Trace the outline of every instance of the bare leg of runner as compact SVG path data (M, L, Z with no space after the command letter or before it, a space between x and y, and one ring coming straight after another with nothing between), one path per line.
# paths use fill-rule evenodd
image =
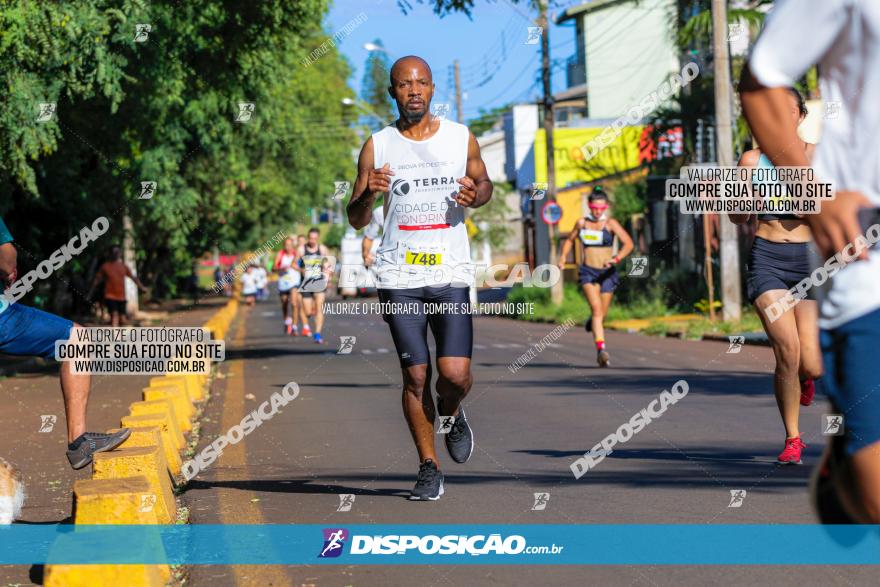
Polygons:
M613 298L613 292L605 292L600 294L602 302L603 314L603 325L602 327L604 335L604 319L608 316L608 312Z
M404 384L402 402L404 414L419 455L420 462L430 459L437 463L437 457L434 444L434 423L436 410L431 392L432 369L430 365L416 365L402 370Z
M298 325L302 326L305 317L302 314L302 298L298 291L295 289L291 291L292 307L292 316L294 328L296 329Z
M437 361L439 373L437 384L437 393L440 400L438 406L442 404L444 415L458 415L459 405L470 390L473 383L470 365L472 361L466 357L439 357Z
M314 300L315 308L314 312L315 318L315 332L321 334L324 322L324 307L325 295L323 292L319 293L314 293Z
M604 340L604 330L603 326L604 316L604 306L601 297L599 284L583 284L583 291L591 308L592 332L595 341Z
M821 377L823 371L821 349L819 341L818 320L818 303L812 300L802 300L795 306L794 310L800 350L800 357L799 374L801 379L816 379Z
M64 400L67 426L68 443L72 442L86 431L86 415L87 405L90 388L90 377L89 373L81 374L71 373L72 361L63 361L60 372L60 382ZM81 328L78 324L74 328Z
M303 334L308 336L310 333L310 328L309 317L314 314L314 301L313 297L303 297L302 304L302 314Z
M787 438L795 438L800 436L798 425L800 404L800 384L798 376L800 365L800 344L794 311L785 312L776 320L771 322L766 313L768 307L788 292L784 290L771 290L763 293L754 302L771 344L776 360L774 387L777 403L784 425Z
M290 317L291 301L291 293L283 293L279 295L282 307L283 318L286 324L289 317Z

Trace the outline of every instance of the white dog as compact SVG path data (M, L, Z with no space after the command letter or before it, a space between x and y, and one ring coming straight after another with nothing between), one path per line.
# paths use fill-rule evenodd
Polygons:
M12 465L0 457L0 525L7 525L11 523L20 516L25 496L23 480L20 472Z

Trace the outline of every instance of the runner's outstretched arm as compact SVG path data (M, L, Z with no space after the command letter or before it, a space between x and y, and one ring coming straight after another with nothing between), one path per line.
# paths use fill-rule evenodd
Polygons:
M374 169L374 158L372 137L370 137L364 145L360 153L358 163L358 174L351 197L346 209L350 225L356 229L360 229L368 225L371 219L372 211L375 200L380 192L387 193L390 188L390 176L395 175L387 162L381 169Z
M469 132L468 149L468 156L466 168L466 176L457 180L461 187L455 200L462 206L476 208L483 206L491 199L493 191L493 185L489 177L484 163L481 157L479 145L473 133Z

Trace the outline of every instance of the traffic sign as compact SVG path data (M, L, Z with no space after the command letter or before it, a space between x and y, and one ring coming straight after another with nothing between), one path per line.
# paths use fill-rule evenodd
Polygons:
M562 216L562 208L555 201L550 201L543 206L541 212L542 217L545 223L552 225L558 224Z

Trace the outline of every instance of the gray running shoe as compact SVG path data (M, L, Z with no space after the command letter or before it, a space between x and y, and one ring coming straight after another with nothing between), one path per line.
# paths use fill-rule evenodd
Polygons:
M600 368L608 367L610 364L610 357L609 353L605 350L599 350L597 356L597 361Z
M474 449L474 439L472 431L467 421L464 410L460 407L458 416L456 416L452 427L449 432L445 435L445 443L450 457L457 463L464 463L468 461Z
M425 500L436 501L444 494L443 481L443 474L438 469L432 459L428 459L420 465L417 480L409 498L410 500L427 501Z
M130 429L124 428L115 433L110 434L87 432L79 436L74 442L70 444L66 454L69 461L73 469L80 469L92 463L94 453L109 451L117 447L125 441L130 435Z

